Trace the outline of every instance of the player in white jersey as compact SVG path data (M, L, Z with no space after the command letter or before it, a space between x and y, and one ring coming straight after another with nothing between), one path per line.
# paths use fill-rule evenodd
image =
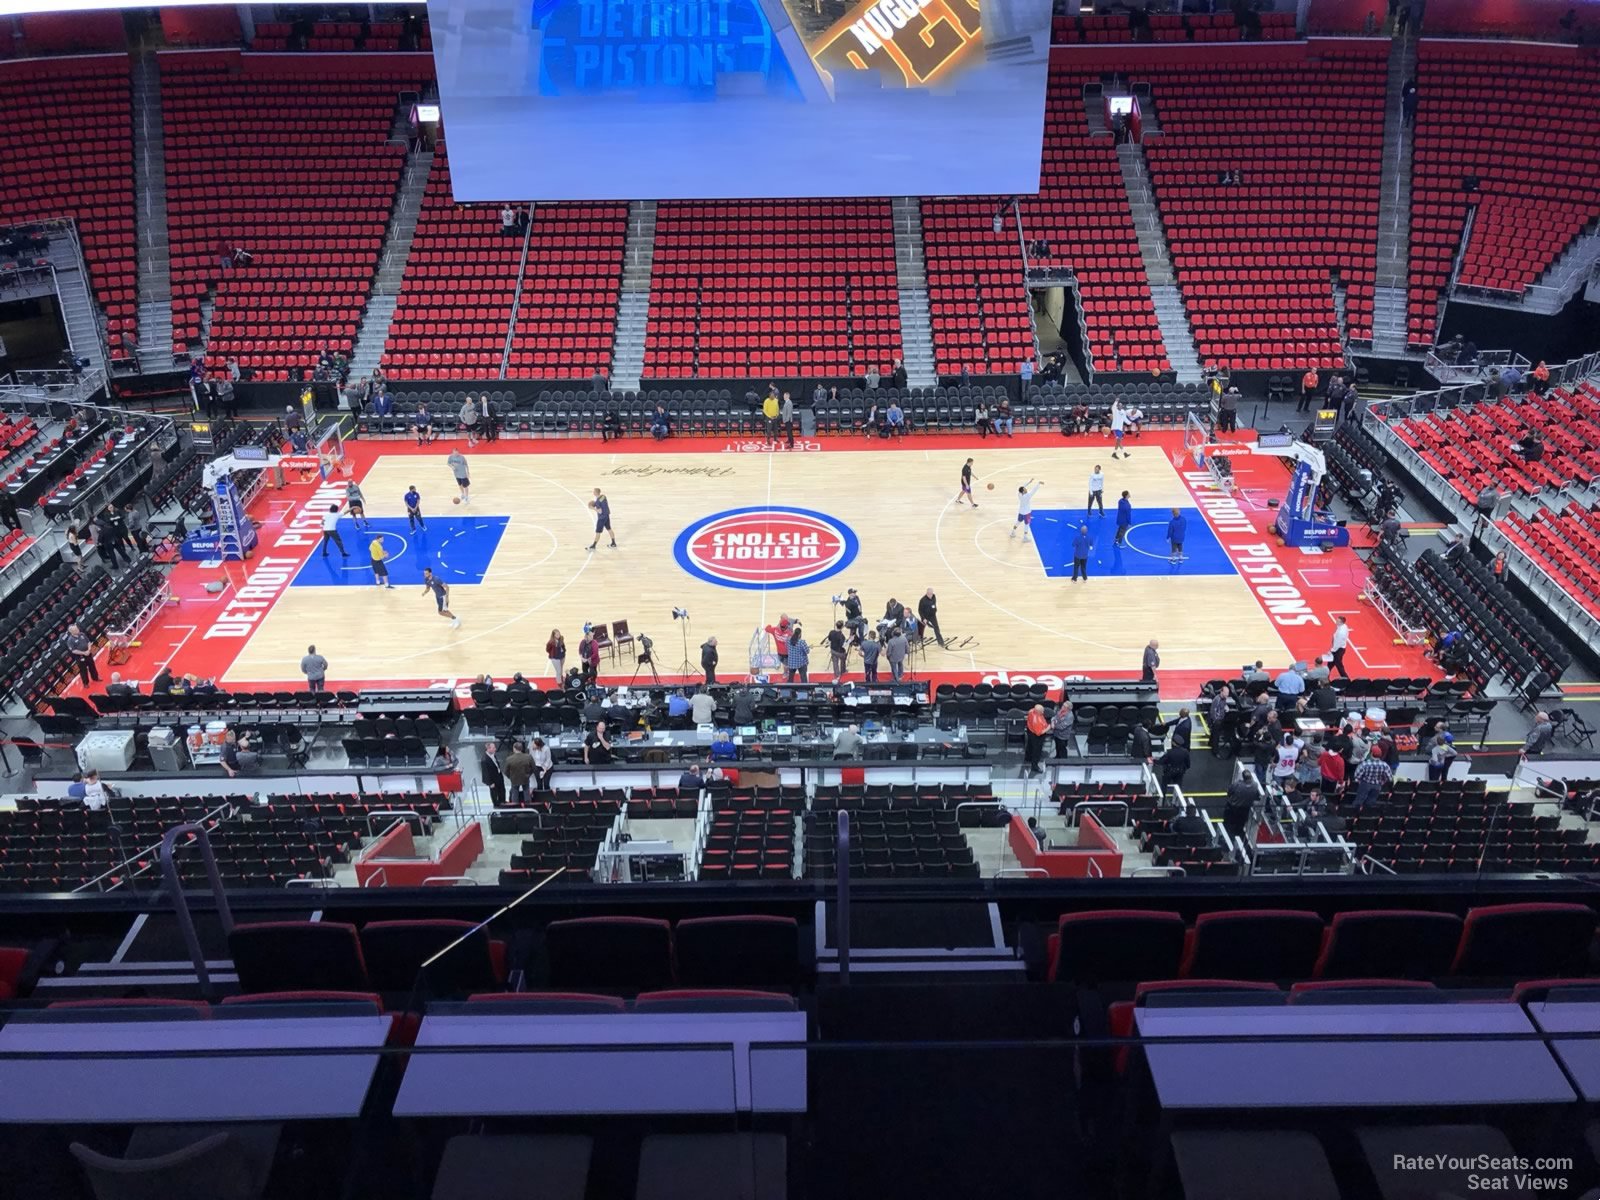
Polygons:
M1034 482L1031 478L1026 483L1018 488L1016 523L1008 536L1015 537L1019 528L1022 532L1024 541L1028 540L1032 517L1032 506L1034 496L1043 485L1043 481Z

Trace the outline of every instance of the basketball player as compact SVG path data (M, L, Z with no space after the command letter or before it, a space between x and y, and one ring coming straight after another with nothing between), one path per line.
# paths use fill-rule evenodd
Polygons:
M1031 477L1026 483L1018 488L1017 507L1017 520L1007 537L1015 537L1018 529L1022 530L1023 540L1028 541L1032 517L1032 505L1034 496L1043 485L1043 481L1035 482ZM1033 484L1031 491L1028 484Z
M430 568L424 568L424 591L433 593L439 615L450 620L453 628L460 627L461 620L448 608L449 596L449 585L435 576Z
M1101 464L1096 464L1089 478L1088 485L1088 499L1085 515L1088 516L1097 506L1101 517L1105 513L1103 500L1104 480L1103 470Z
M410 485L403 498L406 510L410 530L425 529L425 523L420 512L420 495L414 485Z
M960 504L964 498L974 508L979 507L973 497L972 480L972 465L974 460L968 457L961 468L960 491L954 502Z
M371 530L370 521L365 517L364 508L364 496L359 486L353 479L347 482L346 501L348 511L358 530L363 529Z
M593 491L594 499L588 503L588 507L596 513L595 534L594 540L588 545L587 550L592 551L597 547L600 534L604 531L610 535L609 548L616 548L617 544L612 526L608 499L597 486Z
M1116 398L1113 402L1110 415L1111 431L1115 441L1112 457L1116 459L1126 456L1124 445L1125 430L1128 418L1128 413L1120 398Z
M458 486L459 494L458 503L470 503L470 482L467 461L459 448L453 448L447 458L447 462Z

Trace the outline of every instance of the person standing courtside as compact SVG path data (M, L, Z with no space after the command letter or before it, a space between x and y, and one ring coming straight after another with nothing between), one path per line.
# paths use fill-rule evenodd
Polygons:
M705 683L708 688L717 684L716 670L719 660L716 637L710 637L701 646L701 665L705 674Z
M482 750L480 761L480 777L488 790L492 805L497 808L504 806L506 801L506 786L504 777L497 759L497 744L491 740L485 744Z
M92 681L98 682L100 678L94 660L93 643L77 623L69 625L65 646L69 660L78 672L82 683L86 686Z
M1086 508L1086 517L1098 507L1100 515L1104 515L1104 505L1103 501L1104 479L1103 470L1101 464L1096 464L1089 477L1088 486L1088 498Z
M307 654L302 658L300 666L308 681L308 690L313 693L326 691L326 675L328 663L325 657L317 652L316 648L313 644L308 646Z
M788 449L793 449L795 438L795 425L794 404L790 393L786 390L782 395L782 400L780 408L780 419L786 436Z
M933 588L928 588L918 602L917 612L926 627L931 628L938 644L943 648L945 644L937 617L937 599Z
M1332 639L1332 645L1328 659L1331 670L1337 671L1341 678L1348 680L1350 676L1344 664L1344 658L1349 642L1349 631L1346 619L1342 616L1336 616Z
M595 513L595 535L587 550L592 551L596 549L599 537L602 531L610 535L609 548L616 548L617 544L611 522L609 501L600 488L596 487L592 490L594 498L587 504Z
M875 683L878 679L878 664L882 648L877 633L869 628L865 628L862 634L860 647L863 659L863 674L865 683Z
M909 650L909 644L903 629L898 627L893 629L884 646L884 655L888 659L892 681L898 682L902 679Z
M1152 683L1156 682L1156 672L1160 665L1159 646L1159 640L1152 638L1143 650L1141 682Z

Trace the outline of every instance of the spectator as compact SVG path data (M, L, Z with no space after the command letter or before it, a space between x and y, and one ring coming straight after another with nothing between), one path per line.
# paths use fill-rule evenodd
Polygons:
M680 776L677 786L680 793L688 792L698 794L704 786L699 763L693 763Z
M892 400L887 410L886 417L887 430L891 436L902 436L906 431L906 422L903 410L897 401Z
M1440 730L1429 743L1428 756L1428 780L1436 782L1441 782L1448 778L1449 771L1457 755L1453 742L1453 735L1446 731Z
M1416 80L1414 76L1406 80L1402 89L1402 109L1403 119L1407 125L1414 123L1418 105L1418 89Z
M896 355L890 375L890 386L897 389L904 389L907 385L907 372L902 359Z
M532 740L529 752L533 762L534 771L533 780L538 791L548 791L551 787L554 765L552 752L541 737L535 736Z
M670 417L664 405L658 402L651 417L650 432L657 441L664 440L670 436L671 426Z
M977 432L986 439L993 427L988 406L981 399L976 404L974 421Z
M1075 725L1075 717L1071 702L1064 700L1057 707L1050 721L1050 733L1054 743L1054 753L1057 758L1066 757L1076 752Z
M529 782L533 775L534 763L525 743L520 739L513 742L512 751L500 768L509 787L509 802L516 807L527 803L529 794Z
M1024 358L1019 369L1020 384L1023 397L1027 394L1026 390L1032 383L1035 373L1035 364L1033 358L1029 356Z
M797 624L792 631L785 660L787 682L808 682L809 652L809 645L804 639L802 630Z
M1014 419L1011 405L1008 399L1002 398L999 402L993 414L992 426L996 433L1014 437Z
M1356 769L1354 775L1356 790L1352 806L1353 810L1359 810L1365 805L1379 798L1392 782L1394 777L1393 769L1378 754L1375 747Z
M1036 704L1030 708L1025 719L1024 774L1042 773L1042 757L1045 737L1050 729L1050 722L1042 705Z
M1167 749L1160 759L1161 769L1161 783L1163 787L1176 785L1181 787L1185 776L1191 764L1191 753L1187 746L1175 744Z
M1331 741L1324 745L1317 761L1321 790L1326 797L1335 802L1342 796L1347 774L1347 763Z

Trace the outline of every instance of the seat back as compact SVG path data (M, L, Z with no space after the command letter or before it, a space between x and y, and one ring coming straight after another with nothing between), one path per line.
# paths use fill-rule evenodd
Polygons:
M586 917L552 922L544 932L551 988L581 988L594 987L638 991L671 986L675 981L671 928L665 920L637 917Z
M421 984L428 998L442 998L495 988L503 983L503 975L497 970L488 932L468 921L440 919L368 922L361 930L360 941L373 987L380 992L408 991L418 986L419 974L426 974ZM423 964L448 947L453 947L424 972Z
M1462 920L1453 914L1403 910L1342 912L1334 915L1314 972L1316 978L1333 980L1357 978L1430 979L1447 974L1461 939Z
M1048 976L1051 980L1088 984L1116 981L1127 982L1172 978L1178 974L1184 948L1185 924L1181 915L1174 912L1151 912L1136 910L1106 910L1062 915L1052 939Z
M249 1183L229 1145L230 1135L222 1130L178 1149L156 1156L136 1159L108 1157L74 1141L68 1148L84 1169L97 1200L245 1200L249 1194L243 1187Z
M323 990L368 992L372 990L355 926L333 922L264 922L236 925L229 935L229 948L243 992Z
M791 917L759 916L690 918L678 921L674 933L679 981L686 987L795 987L800 969L798 923Z
M1479 907L1469 911L1451 973L1460 976L1518 977L1523 978L1557 976L1582 970L1595 932L1596 914L1585 905L1566 903L1527 903Z
M795 1011L796 1003L793 997L785 994L743 989L673 989L639 994L635 999L634 1008L641 1012L737 1012L760 1011Z
M1196 921L1183 968L1184 976L1249 980L1303 979L1311 975L1321 948L1325 926L1318 913L1295 910L1260 910L1201 914Z

